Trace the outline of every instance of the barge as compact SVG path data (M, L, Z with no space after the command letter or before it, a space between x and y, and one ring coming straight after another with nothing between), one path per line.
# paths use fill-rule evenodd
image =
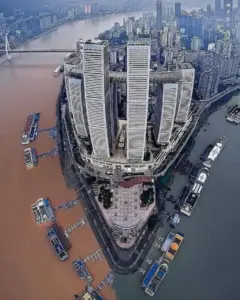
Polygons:
M234 105L229 111L227 114L226 119L227 121L232 123L239 124L240 122L240 106L236 105Z
M29 114L23 131L21 135L21 143L22 145L29 144L29 142L34 140L39 132L37 132L39 119L40 118L40 114L39 112L37 113L33 113Z
M74 260L72 264L73 267L78 276L82 279L87 279L89 283L93 281L93 277L90 274L86 266L85 267L85 263L80 259L76 259L78 260Z
M209 170L206 168L202 168L199 173L197 177L190 190L190 192L186 198L186 199L183 204L183 205L180 210L182 213L190 217L196 205L202 191L205 183L209 175Z
M35 148L28 148L24 150L24 161L25 165L28 170L34 168L37 164L37 156Z
M168 272L168 265L164 263L162 264L161 265L160 261L158 261L154 263L146 275L143 281L141 286L144 290L146 294L152 297L153 296L154 296L160 285Z
M55 227L48 227L47 230L47 237L51 244L55 252L59 259L63 261L67 259L68 257L67 251L64 246L62 242L61 241L60 237L57 233L57 231L53 228Z
M226 137L221 137L215 144L213 148L210 152L206 159L203 163L204 166L210 169L217 158L221 152L226 143Z
M175 233L170 232L168 235L161 248L161 251L164 253L168 252L169 248L170 248L171 244L173 241L175 237Z
M166 253L164 259L168 262L170 263L175 257L184 239L184 234L183 234L179 232L175 235L175 237L169 248L169 249Z

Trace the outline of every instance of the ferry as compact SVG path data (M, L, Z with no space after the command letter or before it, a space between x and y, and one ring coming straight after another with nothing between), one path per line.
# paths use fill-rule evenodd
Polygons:
M22 133L21 138L21 144L24 145L29 144L29 140L28 135L27 133Z
M169 248L169 249L165 255L165 260L169 262L171 262L174 258L178 251L178 250L182 243L184 239L184 235L182 233L178 232L175 236L175 237Z
M53 72L53 76L58 76L61 70L61 66L59 65Z
M209 175L209 170L208 168L204 168L202 169L201 169L190 191L190 192L186 198L180 211L187 216L191 216L192 213L196 205L202 191L205 183Z
M38 133L37 131L38 127L38 123L35 123L32 127L29 134L29 141L33 141L36 137Z
M37 200L35 204L32 204L32 212L35 218L36 223L39 225L45 223L51 222L55 222L55 216L49 200L46 198L41 198Z
M34 113L30 113L27 118L24 128L23 132L26 133L28 133L31 127L33 121Z
M226 143L226 137L221 137L216 143L213 148L210 152L206 159L203 163L204 166L210 169L212 166L214 162L219 155Z
M26 169L31 169L35 167L37 164L37 157L35 148L26 148L24 151L24 158L25 166L28 168Z
M168 265L164 263L160 265L160 262L158 261L154 263L146 275L141 285L147 295L152 296L155 294L163 280L168 272Z
M89 283L93 281L93 279L84 263L81 259L78 259L73 261L72 265L78 276L82 279L87 279Z
M60 240L60 239L55 230L51 227L50 227L48 228L47 229L47 235L48 239L51 243L51 244L57 255L62 261L66 260L68 257L67 251L65 249L63 245Z

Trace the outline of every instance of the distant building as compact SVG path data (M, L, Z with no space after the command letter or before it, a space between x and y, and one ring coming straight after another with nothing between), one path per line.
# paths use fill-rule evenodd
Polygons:
M231 27L233 18L233 0L224 0L224 15L227 27Z
M162 0L157 0L156 3L156 27L158 30L162 29L163 17L163 5Z
M181 16L181 2L176 2L175 5L175 17L178 18Z
M191 51L199 51L201 48L201 39L198 37L194 36L191 40Z
M217 17L221 17L222 15L222 1L220 0L215 0L215 16Z
M98 7L98 3L97 2L93 2L91 8L91 12L93 15L98 14L99 10Z

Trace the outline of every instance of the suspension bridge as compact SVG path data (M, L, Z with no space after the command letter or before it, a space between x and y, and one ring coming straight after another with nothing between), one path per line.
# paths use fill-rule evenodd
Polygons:
M6 33L5 38L5 49L0 49L0 54L5 54L7 58L7 60L11 60L12 57L11 56L12 53L67 53L74 52L77 50L75 49L11 49L10 46L8 38L8 36Z

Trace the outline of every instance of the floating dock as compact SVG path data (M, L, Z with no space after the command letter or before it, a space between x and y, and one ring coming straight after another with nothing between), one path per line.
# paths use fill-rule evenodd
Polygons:
M37 156L35 148L28 148L24 150L24 161L25 165L28 170L34 168L37 164L38 163Z
M35 220L38 225L55 222L56 221L54 213L49 200L46 198L41 198L37 200L35 204L32 204L31 209L32 207L32 212L34 216Z

